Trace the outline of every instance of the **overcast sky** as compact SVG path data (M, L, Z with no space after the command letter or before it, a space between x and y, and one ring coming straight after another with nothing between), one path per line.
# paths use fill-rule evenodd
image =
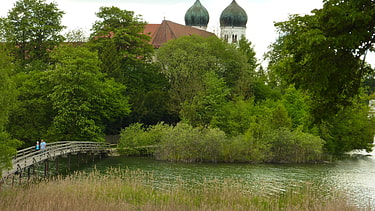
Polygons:
M69 30L80 28L88 32L96 19L95 13L98 12L101 6L116 6L122 9L127 10L134 11L137 15L141 15L143 20L149 23L161 23L163 19L169 20L180 24L184 24L184 16L187 10L194 4L195 0L54 0L57 4L59 9L65 12L62 22ZM274 27L274 22L283 21L287 20L288 16L292 14L308 14L314 9L321 9L323 4L321 0L235 0L246 11L248 16L247 31L247 38L252 42L257 53L257 57L261 58L266 51L268 46L275 41L277 34ZM220 14L233 0L200 0L203 6L208 10L210 17L208 28L209 31L214 32L218 31ZM16 0L1 0L0 13L1 17L7 16L7 12L13 7ZM375 56L371 55L370 62L375 67ZM47 0L47 2L52 2L52 0Z

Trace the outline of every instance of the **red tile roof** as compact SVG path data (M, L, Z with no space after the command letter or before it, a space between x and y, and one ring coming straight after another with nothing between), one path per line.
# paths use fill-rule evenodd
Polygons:
M145 26L144 33L146 34L150 34L148 35L152 37L150 42L155 48L159 48L162 44L174 39L178 38L182 36L190 36L194 34L199 35L203 37L215 36L216 35L212 33L207 31L198 29L190 26L187 26L175 23L171 21L164 20L161 24L148 24Z

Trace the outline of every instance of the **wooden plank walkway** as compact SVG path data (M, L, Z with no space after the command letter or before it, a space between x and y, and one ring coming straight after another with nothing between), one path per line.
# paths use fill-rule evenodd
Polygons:
M96 142L81 142L69 141L60 142L48 143L45 149L36 151L35 147L31 147L23 149L18 151L16 156L13 158L12 163L13 167L12 169L4 170L2 173L2 179L6 178L9 176L18 172L21 172L25 169L38 164L46 160L53 160L58 157L67 155L72 154L84 153L103 154L107 154L111 151L110 144L106 143Z

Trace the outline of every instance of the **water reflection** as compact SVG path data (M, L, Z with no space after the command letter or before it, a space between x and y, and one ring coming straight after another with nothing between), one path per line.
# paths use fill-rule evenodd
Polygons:
M369 203L374 209L375 207L375 156L374 152L370 154L359 152L361 153L353 158L337 161L335 167L332 169L330 171L329 177L326 178L329 183L333 185L339 189L344 190L348 194L350 198L354 199L353 203L362 207Z
M257 165L247 164L192 164L176 163L157 161L147 158L111 157L100 161L96 163L96 168L102 170L111 167L135 170L139 169L148 172L153 172L153 174L160 184L166 185L174 185L176 178L180 178L184 181L195 183L200 183L207 179L220 179L231 178L243 181L248 185L249 189L253 188L265 190L270 194L277 192L283 191L289 187L305 183L310 183L317 187L321 188L322 193L336 189L341 190L347 193L351 202L359 207L364 207L369 205L375 209L375 154L371 153L366 156L361 155L341 160L331 164L280 165L262 164ZM84 170L91 171L93 166L86 166Z

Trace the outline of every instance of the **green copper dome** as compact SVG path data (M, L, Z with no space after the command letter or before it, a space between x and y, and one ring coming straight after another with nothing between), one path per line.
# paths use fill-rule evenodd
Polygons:
M194 26L207 27L209 20L209 14L206 8L201 4L199 0L196 0L196 1L193 6L188 9L185 15L185 25L190 26Z
M231 4L226 8L225 8L220 17L220 23L221 27L246 27L247 22L248 18L246 13L245 10L238 5L235 0L233 0Z

